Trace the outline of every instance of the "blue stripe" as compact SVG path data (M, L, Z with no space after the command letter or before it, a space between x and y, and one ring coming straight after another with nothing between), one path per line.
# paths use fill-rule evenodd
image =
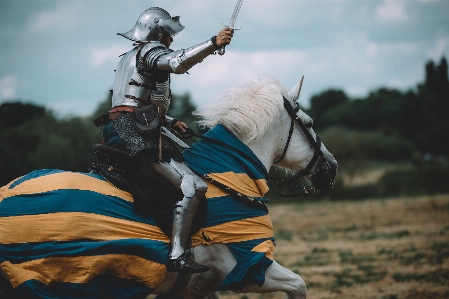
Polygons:
M0 263L6 261L16 264L38 259L52 257L67 257L90 256L97 256L109 254L126 254L133 255L162 264L166 264L169 248L169 244L155 240L139 239L121 239L123 240L101 241L85 241L81 240L71 241L56 241L40 243L28 243L6 244L0 244Z
M240 260L230 273L226 277L222 282L217 288L218 291L223 290L241 290L245 285L249 283L253 283L261 287L265 281L265 275L266 269L274 262L267 258L264 253L256 252L250 252L241 260Z
M143 284L133 280L118 278L111 275L101 275L86 283L53 283L50 287L37 280L29 280L24 282L15 289L18 294L18 298L37 299L96 299L100 298L117 299L129 298L130 299L143 299L154 290Z
M266 211L258 207L253 207L235 199L235 198L229 195L227 196L212 198L208 198L208 211L206 219L204 223L203 227L208 227L233 221L267 215Z
M133 202L129 202L118 197L103 194L92 191L72 189L63 189L46 192L9 197L0 202L0 217L44 214L62 212L77 212L92 213L130 221L140 222L152 225L156 225L154 218L150 216L146 217L134 212Z
M275 245L275 239L273 238L263 238L259 239L255 239L246 241L231 243L226 244L229 248L231 252L234 256L238 262L246 256L253 248L262 243L268 240L271 240Z
M203 136L225 143L231 147L229 147L203 139L192 145L191 149L183 151L183 155L187 164L191 169L200 174L220 173L232 171L236 173L246 173L250 178L255 180L260 179L266 179L266 175L267 171L256 155L249 148L222 125L217 125ZM242 152L246 155L250 157L250 161L245 157L240 155L238 151Z
M10 185L8 189L12 189L24 182L28 180L38 178L44 176L54 174L56 173L69 172L67 171L55 169L41 169L39 170L35 170L20 178ZM79 173L81 174L99 179L104 181L103 177L101 175L89 173Z

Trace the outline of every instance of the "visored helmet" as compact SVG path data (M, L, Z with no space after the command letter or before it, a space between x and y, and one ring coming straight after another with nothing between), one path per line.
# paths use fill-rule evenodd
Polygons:
M161 8L156 7L152 7L147 9L139 16L133 29L125 33L117 33L133 41L139 42L160 41L165 30L170 36L174 36L185 28L179 21L179 16L171 17L168 12Z

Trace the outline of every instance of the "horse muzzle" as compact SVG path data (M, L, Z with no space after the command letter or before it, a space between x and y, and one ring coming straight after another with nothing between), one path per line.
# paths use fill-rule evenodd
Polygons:
M317 164L314 172L310 179L313 187L317 191L325 191L333 188L337 171L338 166L336 160L332 159L320 158Z

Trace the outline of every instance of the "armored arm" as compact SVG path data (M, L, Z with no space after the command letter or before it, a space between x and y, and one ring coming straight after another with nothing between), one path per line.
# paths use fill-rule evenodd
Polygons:
M179 121L175 118L171 117L167 115L165 115L165 122L167 126L172 127L173 127L173 125L177 122Z
M178 74L184 73L212 53L218 49L211 40L207 41L189 48L175 51L170 51L161 44L157 47L153 47L148 51L143 55L142 60L146 65L153 69L171 72Z

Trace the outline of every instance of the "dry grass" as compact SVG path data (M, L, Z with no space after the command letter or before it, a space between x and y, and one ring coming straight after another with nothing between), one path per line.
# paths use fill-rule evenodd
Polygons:
M270 212L276 231L277 247L275 253L275 259L284 266L301 275L307 284L309 298L365 298L393 299L412 298L449 298L449 195L438 196L399 198L380 200L369 200L354 202L325 202L271 205ZM231 292L220 292L220 296L225 299L274 298L283 298L283 293L265 294L235 294Z
M357 163L357 171L340 171L340 169L346 169L343 167L339 167L338 179L340 179L343 181L343 185L347 187L351 187L369 184L374 184L378 182L387 172L397 170L408 170L413 169L413 165L409 163L393 163L385 164L377 162L363 162Z

